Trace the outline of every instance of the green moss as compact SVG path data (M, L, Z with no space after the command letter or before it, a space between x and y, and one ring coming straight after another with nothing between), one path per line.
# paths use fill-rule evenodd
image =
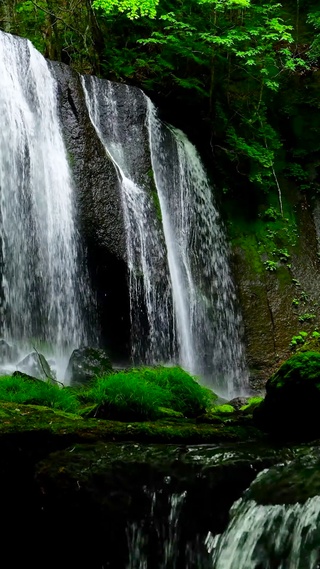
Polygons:
M159 416L164 418L169 417L183 418L183 414L182 413L169 408L161 407L159 407L158 412L159 412Z
M253 398L249 398L248 403L240 408L240 411L250 411L257 407L264 399L263 397L251 397Z
M112 441L172 442L189 444L198 443L235 442L262 438L262 434L250 424L215 425L201 424L193 420L174 418L163 419L152 422L124 422L82 418L76 415L65 413L44 407L31 405L17 405L13 403L0 402L0 437L21 433L25 433L29 435L40 433L42 437L47 437L51 440L52 436L66 439L66 444L72 444L72 442L92 442L97 440Z
M311 351L307 351L305 352L297 353L282 364L278 371L270 378L267 388L281 388L287 383L285 382L299 384L303 382L316 385L320 384L320 353Z
M211 412L213 413L222 414L227 414L234 413L235 411L234 407L232 405L224 404L222 405L216 406L212 408Z
M239 247L244 251L247 263L253 273L260 274L268 270L274 271L280 278L283 285L289 284L290 276L288 269L291 253L296 249L298 241L297 225L293 206L284 199L284 217L281 216L276 201L277 195L268 194L269 205L263 204L257 206L257 210L250 213L241 206L236 209L233 204L231 209L226 204L226 212L229 219L228 228L231 241L234 247Z
M154 176L152 169L150 169L147 174L150 179L151 185L151 195L157 217L160 223L162 223L162 216L161 207L158 194L157 188L155 183Z

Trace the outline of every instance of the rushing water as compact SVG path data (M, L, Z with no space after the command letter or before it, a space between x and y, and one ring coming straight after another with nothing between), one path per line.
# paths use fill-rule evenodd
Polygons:
M172 305L169 276L166 260L166 252L161 231L155 210L155 205L148 189L152 172L146 166L143 133L139 124L139 109L144 101L141 91L87 76L82 78L89 114L98 135L105 147L107 155L115 165L119 181L126 230L127 260L129 269L133 359L137 362L145 361L149 363L170 362L174 352L174 330L172 322ZM147 329L146 338L143 337L142 329Z
M182 132L164 125L157 119L155 110L150 100L139 90L85 76L83 83L91 119L110 159L114 163L119 179L126 230L128 264L130 276L130 290L133 360L154 363L168 363L176 361L192 373L199 375L222 393L229 396L246 390L247 376L243 346L241 339L241 325L228 258L228 249L221 221L214 202L212 189L197 151ZM147 337L143 338L142 330L147 328ZM149 138L149 148L145 147Z
M59 357L67 356L73 348L79 346L86 338L80 307L80 302L84 295L84 285L77 269L77 236L74 220L72 197L72 187L66 154L58 121L56 85L47 63L28 41L0 32L0 200L1 312L1 333L5 339L17 344L22 351L28 350L34 345L48 353L52 352Z
M127 535L129 555L129 561L127 569L147 569L156 563L158 569L176 568L179 555L179 549L177 545L179 538L179 521L186 494L185 492L178 494L170 494L167 498L167 514L165 518L159 514L159 505L163 505L164 497L161 491L155 491L151 492L145 489L150 499L150 512L148 518L143 520L139 523L135 522L127 525Z
M317 476L317 470L311 468L311 476L306 467L302 472L298 462L292 462L291 468L284 472L282 478L277 478L278 482L279 504L257 504L250 494L250 490L256 486L260 487L265 485L264 496L268 499L268 481L271 481L271 489L275 479L269 474L273 471L279 475L280 470L276 468L261 472L252 484L248 492L233 505L230 512L230 522L223 534L219 536L212 536L209 531L206 540L207 549L212 555L212 569L318 569L320 565L320 496L309 497L302 503L281 503L281 490L284 498L296 495L301 497L308 492L308 482L310 487L316 487ZM303 461L309 458L302 457Z
M245 391L247 384L247 374L241 332L241 322L228 258L229 252L222 223L214 201L213 190L209 183L208 177L195 148L181 131L164 125L157 119L156 110L148 99L148 113L149 135L153 169L162 211L163 227L167 247L177 326L178 339L180 351L180 361L185 368L212 383L228 396Z
M230 396L245 390L247 378L241 338L241 326L228 259L228 250L222 226L207 176L196 150L183 133L158 121L153 104L140 90L86 76L82 81L90 118L106 151L106 160L111 160L118 176L125 225L130 286L132 353L134 363L179 363L191 372L200 376L222 393ZM90 295L79 259L80 252L75 224L71 179L57 113L57 86L48 64L29 42L0 33L0 107L2 126L0 134L0 190L1 336L19 345L23 352L35 345L46 352L62 356L83 343L87 338L83 317L86 300Z
M258 505L252 500L247 501L241 500L234 505L231 513L232 519L226 531L218 541L216 550L213 556L213 569L317 569L320 564L320 497L317 496L308 500L305 504L283 505Z

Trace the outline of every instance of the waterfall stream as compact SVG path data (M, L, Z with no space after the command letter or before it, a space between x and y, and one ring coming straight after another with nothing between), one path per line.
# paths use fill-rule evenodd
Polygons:
M57 108L57 87L46 61L28 41L0 32L0 193L1 319L1 333L5 339L17 344L22 352L29 350L35 345L47 354L54 353L56 357L64 358L85 340L86 334L80 307L81 300L87 292L82 277L77 269L77 233L74 221L72 187L67 158L59 124Z
M145 362L151 363L170 362L174 352L174 330L172 322L172 302L168 269L166 263L166 249L155 212L155 207L148 189L150 184L151 166L146 169L146 162L143 135L139 126L139 110L144 98L140 90L118 85L87 76L82 78L82 82L90 117L98 135L104 146L108 157L114 163L118 176L126 230L127 260L129 270L133 360L138 363ZM147 337L143 338L142 330L147 326ZM144 313L147 321L145 326Z
M304 504L282 505L258 505L252 500L245 501L241 499L235 503L231 511L231 521L225 533L213 545L214 549L213 558L213 569L318 569L320 561L320 540L319 536L320 524L320 496L308 499Z
M133 360L156 364L177 362L223 394L230 397L246 390L247 376L241 332L241 323L228 258L228 249L220 217L214 203L213 192L197 151L182 132L159 121L152 103L140 90L85 76L82 80L91 119L110 159L114 164L118 175L126 229L128 263L130 278L130 289ZM142 330L146 328L144 318L147 322L147 338L143 338ZM146 148L146 138L150 144Z
M241 332L241 321L236 299L235 289L230 270L229 253L223 226L214 201L213 189L195 148L181 131L164 125L158 120L155 108L148 98L148 117L149 135L153 169L162 211L163 227L168 253L168 258L177 324L177 330L181 364L192 373L199 375L210 384L213 378L215 388L227 396L246 391L247 375Z

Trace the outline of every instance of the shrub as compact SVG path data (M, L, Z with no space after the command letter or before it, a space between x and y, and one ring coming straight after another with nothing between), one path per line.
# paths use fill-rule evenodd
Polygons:
M79 404L75 395L67 388L61 388L57 385L53 385L44 381L28 379L18 376L13 377L9 376L0 377L0 400L20 404L29 404L40 405L62 410L66 412L75 413L79 409Z

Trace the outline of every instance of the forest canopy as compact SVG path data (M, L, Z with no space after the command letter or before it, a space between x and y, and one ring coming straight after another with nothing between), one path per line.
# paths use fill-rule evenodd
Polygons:
M95 0L4 0L0 8L0 29L29 38L46 57L63 61L83 73L93 73L112 80L138 85L154 98L164 110L165 117L186 130L198 143L204 140L215 160L237 180L238 185L252 184L263 191L280 190L279 178L284 173L304 187L315 189L314 177L310 179L310 163L315 163L320 144L318 135L319 126L312 113L318 107L320 40L320 10L316 0L304 0L276 2L271 0Z

